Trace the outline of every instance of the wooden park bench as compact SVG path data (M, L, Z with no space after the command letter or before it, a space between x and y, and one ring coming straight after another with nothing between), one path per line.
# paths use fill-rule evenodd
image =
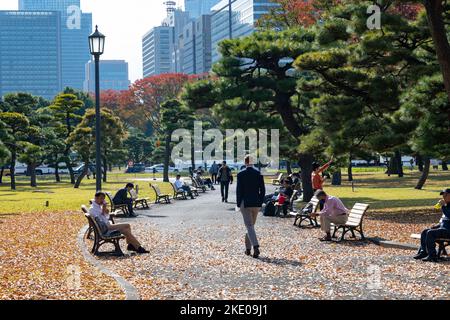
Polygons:
M450 244L450 239L446 238L439 238L435 241L438 246L438 257L439 259L444 255L448 256L448 253L446 249ZM421 235L419 234L411 234L411 238L420 240L421 239Z
M205 185L201 185L195 178L191 176L190 179L191 177L192 184L197 190L201 190L204 193L206 193L207 189Z
M305 213L302 211L296 212L290 211L290 215L295 217L294 224L294 226L302 227L302 225L304 221L308 221L310 226L315 227L320 227L319 223L317 221L317 217L311 217L309 213ZM311 213L316 213L316 212L319 207L319 201L317 198L313 197L309 203L312 204L312 209Z
M118 231L107 231L106 233L102 233L100 228L97 222L88 212L87 208L83 205L81 208L89 224L89 229L93 231L94 235L94 241L93 246L91 252L95 255L99 255L99 250L101 246L107 243L112 243L115 248L114 255L120 256L124 255L121 249L120 244L120 240L125 239L125 236ZM88 238L89 240L89 233Z
M132 199L134 208L138 208L140 207L143 209L149 209L148 201L151 199L147 197L143 198L141 198L139 197L137 192L133 191L129 192L130 199Z
M177 189L174 183L171 183L171 185L173 189L173 199L178 199L187 200L187 193L186 191L181 189L177 190Z
M169 194L163 194L160 189L158 185L149 183L150 187L154 190L156 197L155 204L161 203L161 199L162 200L167 204L169 204L171 203Z
M111 215L115 216L120 214L121 213L125 215L126 216L130 216L130 212L129 212L127 204L122 204L118 205L114 204L112 194L109 192L105 192L107 198L109 203L110 203L110 215Z
M280 185L282 180L283 180L283 173L280 173L278 177L278 178L272 180L272 185Z
M356 203L350 212L348 219L346 223L342 225L338 225L332 224L331 225L334 229L332 237L334 238L339 230L342 229L342 233L339 241L343 241L347 232L351 232L352 238L356 239L355 230L360 234L361 240L366 240L363 231L363 220L366 213L369 207L369 204Z

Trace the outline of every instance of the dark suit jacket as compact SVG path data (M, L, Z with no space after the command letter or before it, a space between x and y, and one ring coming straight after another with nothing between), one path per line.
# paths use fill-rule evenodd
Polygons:
M125 187L124 189L120 189L116 194L113 199L113 203L116 204L125 204L127 201L128 195L128 191Z
M237 176L237 206L240 207L243 201L245 208L254 207L261 207L264 200L265 194L265 188L264 179L260 172L256 169L252 167L248 167L240 172Z

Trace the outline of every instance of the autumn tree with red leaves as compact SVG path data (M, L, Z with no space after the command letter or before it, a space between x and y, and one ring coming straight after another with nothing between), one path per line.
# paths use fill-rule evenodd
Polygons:
M158 132L161 128L160 109L162 104L167 101L178 97L182 90L184 85L196 77L184 74L174 73L172 74L164 74L145 78L137 81L130 86L129 90L120 94L119 98L120 102L119 115L128 123L145 131L148 123L150 123L153 129Z

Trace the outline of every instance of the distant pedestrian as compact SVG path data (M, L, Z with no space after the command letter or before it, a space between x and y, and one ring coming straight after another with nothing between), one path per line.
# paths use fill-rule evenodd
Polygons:
M222 202L228 202L229 185L232 184L233 180L233 176L231 170L227 165L226 161L223 161L222 166L219 171L218 175L218 179L220 183L221 189Z
M250 156L246 156L245 161L246 169L240 172L237 177L237 188L236 192L237 200L237 207L239 207L242 214L247 231L245 237L246 255L251 255L251 250L253 246L253 257L258 258L260 254L260 248L255 229L255 224L264 199L266 190L265 189L264 179L260 172L256 169L254 167Z
M211 174L211 179L214 185L218 183L217 178L219 170L219 167L215 160L209 170L210 176Z

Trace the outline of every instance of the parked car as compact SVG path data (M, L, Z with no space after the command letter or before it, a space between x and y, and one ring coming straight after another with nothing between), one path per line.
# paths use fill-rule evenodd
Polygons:
M131 166L127 166L125 172L126 173L140 173L145 172L145 165L141 163L137 163L139 164L134 164Z
M155 173L162 173L164 170L164 165L162 164L158 164L150 167L146 167L145 169L145 173L153 173L155 168ZM169 172L179 172L179 169L175 168L176 167L169 166Z
M84 163L73 169L75 175L80 175L84 170L85 166ZM95 173L96 171L96 169L95 164L89 164L89 168L92 173Z

